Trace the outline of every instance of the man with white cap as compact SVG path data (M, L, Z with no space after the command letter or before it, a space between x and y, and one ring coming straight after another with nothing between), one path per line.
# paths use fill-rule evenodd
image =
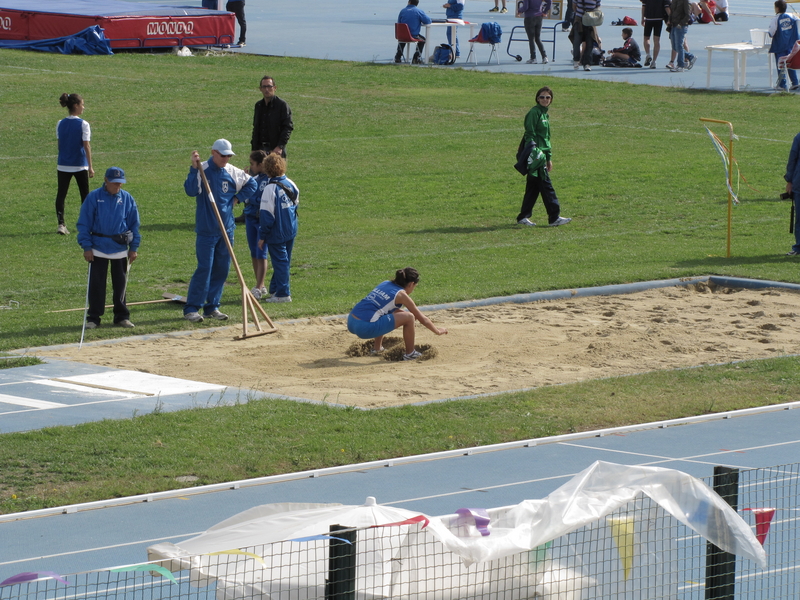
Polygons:
M256 181L241 169L228 164L231 157L235 155L228 139L217 139L212 146L212 155L207 161L201 162L198 151L192 153L190 170L184 185L186 194L196 198L196 245L197 267L190 282L184 314L185 319L198 323L207 318L226 320L229 316L219 311L223 287L228 275L231 259L219 224L200 175L201 167L204 172L222 220L225 231L232 245L235 225L232 210L236 197L240 202L251 198L257 190Z
M103 186L89 193L81 206L79 218L77 224L77 242L83 250L85 260L89 263L88 306L85 328L90 329L98 328L105 309L107 274L110 266L112 280L114 325L133 329L125 299L128 264L136 260L140 241L138 208L132 196L121 188L126 182L125 172L120 167L111 167L106 170Z

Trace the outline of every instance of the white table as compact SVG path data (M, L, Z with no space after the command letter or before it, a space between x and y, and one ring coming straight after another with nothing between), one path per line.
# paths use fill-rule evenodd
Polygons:
M755 46L751 43L747 42L735 43L706 46L708 52L706 88L711 87L712 51L734 52L734 82L733 89L739 91L741 86L746 85L746 63L748 54L759 54L763 52L768 52L768 47L764 46ZM768 87L772 85L772 76L771 63L768 58Z
M455 52L456 27L461 26L470 26L470 32L469 39L473 38L473 29L478 24L459 20L454 22L435 22L425 25L425 34L426 40L424 52L424 64L428 65L430 56L431 41L430 30L435 27L445 27L450 28L451 34L451 38L453 41L453 51Z

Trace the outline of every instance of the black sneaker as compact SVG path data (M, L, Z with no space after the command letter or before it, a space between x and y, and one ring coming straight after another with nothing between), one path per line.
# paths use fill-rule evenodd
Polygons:
M646 60L645 61L644 66L650 66L652 59L652 57L650 56L646 56Z
M401 63L402 61L402 56L400 55L396 55L394 59L394 62L397 63Z

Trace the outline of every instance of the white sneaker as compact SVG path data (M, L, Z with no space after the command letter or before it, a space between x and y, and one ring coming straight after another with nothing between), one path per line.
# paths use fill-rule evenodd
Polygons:
M292 300L291 296L284 296L282 297L273 295L269 298L265 300L265 302L276 303L288 303L292 302Z
M203 316L198 313L200 312L190 312L185 314L184 315L184 319L194 323L202 323L204 320Z
M85 325L85 329L90 330L90 329L94 329L99 327L99 324L95 323L96 322L87 321Z
M223 313L217 309L216 309L210 313L204 314L204 318L211 318L219 320L226 320L230 317L227 314Z
M415 360L421 357L422 355L421 353L415 350L408 354L403 354L403 359L404 361L408 361Z
M271 295L268 291L267 287L263 286L260 290L261 295L261 299L266 299L270 297Z
M261 293L261 289L257 287L254 287L251 291L251 293L256 300L261 300L262 296Z
M518 221L517 224L522 225L530 226L532 227L537 225L529 219L525 218Z
M525 62L527 62L527 64L537 64L537 60L536 58L532 58Z
M59 224L57 229L57 233L61 235L67 235L70 233L69 232L64 224Z
M549 224L550 227L556 227L562 225L568 224L573 219L569 218L559 217L557 220L552 223Z
M583 68L584 71L591 71L591 67L587 64L588 65L584 65Z
M579 61L573 61L573 66L574 70L579 70L581 65Z
M133 328L135 327L133 323L129 320L125 319L118 322L114 323L115 326L125 328Z
M542 59L542 64L547 64L549 61L547 57L545 55Z
M657 68L655 59L653 60L648 68L655 69Z

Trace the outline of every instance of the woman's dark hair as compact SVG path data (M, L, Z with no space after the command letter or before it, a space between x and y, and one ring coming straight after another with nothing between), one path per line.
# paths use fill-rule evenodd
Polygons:
M76 106L78 106L83 100L82 96L78 94L71 94L63 93L59 99L60 105L67 108L71 114L73 113Z
M393 282L400 287L404 287L410 283L419 283L419 274L417 270L411 267L407 267L402 269L397 270Z
M263 150L259 149L254 151L250 153L249 159L257 164L261 165L267 157L267 153Z
M541 88L536 92L536 99L538 104L538 97L544 92L546 92L550 94L551 98L551 103L554 99L554 95L552 91L548 86L545 86Z

